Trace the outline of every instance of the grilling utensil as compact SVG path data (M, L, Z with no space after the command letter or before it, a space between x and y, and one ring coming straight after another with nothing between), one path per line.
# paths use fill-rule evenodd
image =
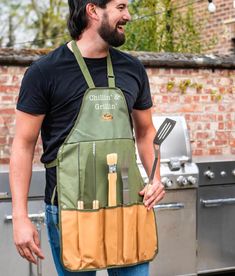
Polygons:
M97 188L96 173L96 145L97 144L93 143L93 172L94 180L93 178L94 188L94 194L93 207L91 208L95 209L99 209L99 201L97 199Z
M129 155L127 158L125 157L122 163L121 168L121 172L122 184L123 184L122 189L122 193L123 199L122 197L122 202L124 205L130 203L130 192L129 188L128 181L129 164L130 160Z
M108 206L116 206L117 204L117 195L116 190L117 172L117 157L118 159L117 153L112 153L107 155L107 162L109 170L108 177Z
M153 180L157 165L158 161L158 155L160 150L160 146L173 129L176 123L177 122L171 119L167 118L166 118L159 128L155 137L153 141L154 154L155 156L154 161L148 183L146 186L146 190L145 195L148 193L149 189L151 189L153 182ZM145 198L144 199L145 201Z

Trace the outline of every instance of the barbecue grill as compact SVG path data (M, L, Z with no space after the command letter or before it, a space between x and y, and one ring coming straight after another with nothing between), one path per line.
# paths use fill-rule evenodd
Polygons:
M175 127L163 143L161 147L161 157L160 164L161 180L165 187L166 194L163 200L154 207L158 227L159 245L159 252L156 258L151 264L151 276L156 276L197 275L196 254L196 195L198 184L199 173L198 166L192 160L192 156L189 133L184 116L166 116L176 121ZM164 116L153 116L153 122L157 130L166 117ZM143 167L139 161L139 167L142 175L147 183L148 179Z
M211 156L198 159L197 160L200 172L198 194L198 210L197 214L198 220L197 228L198 250L198 262L197 267L198 273L202 273L221 272L229 271L233 276L235 273L235 238L234 240L235 227L235 156Z

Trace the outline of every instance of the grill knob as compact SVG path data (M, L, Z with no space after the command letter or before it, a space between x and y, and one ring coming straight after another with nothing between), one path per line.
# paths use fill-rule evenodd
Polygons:
M235 176L235 169L232 170L232 175Z
M187 179L189 183L189 184L194 185L196 185L197 181L197 178L192 176L189 176Z
M177 178L177 182L179 186L186 186L188 184L188 180L183 176L182 175Z
M161 180L161 181L164 186L164 187L169 188L173 185L173 182L167 177L163 177Z
M221 171L220 174L223 178L224 177L227 175L226 171Z
M209 170L208 170L204 172L204 175L208 177L210 179L214 179L215 177L215 173Z

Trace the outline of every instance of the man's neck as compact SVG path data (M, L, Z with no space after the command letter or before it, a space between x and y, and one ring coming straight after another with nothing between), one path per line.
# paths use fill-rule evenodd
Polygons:
M78 47L83 57L92 58L102 58L107 56L109 48L109 46L100 36L91 34L88 32L84 32L81 37L78 41L76 41ZM71 42L69 42L68 45L69 48L72 52Z

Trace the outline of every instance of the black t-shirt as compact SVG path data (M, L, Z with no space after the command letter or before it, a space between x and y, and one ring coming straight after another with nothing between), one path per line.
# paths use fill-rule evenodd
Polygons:
M43 154L40 161L47 163L55 159L59 148L62 144L72 128L80 109L84 93L88 87L73 53L69 49L65 44L33 63L26 71L22 82L17 105L17 109L24 112L34 114L45 114L45 118L42 125L41 134L43 145ZM123 92L127 102L129 113L134 109L144 110L151 107L152 103L147 75L145 69L138 59L133 57L114 48L110 48L110 52L115 78L116 87L120 88ZM107 63L106 58L84 58L96 87L108 87L107 70ZM45 202L50 205L51 196L56 184L56 168L46 169L46 181Z

